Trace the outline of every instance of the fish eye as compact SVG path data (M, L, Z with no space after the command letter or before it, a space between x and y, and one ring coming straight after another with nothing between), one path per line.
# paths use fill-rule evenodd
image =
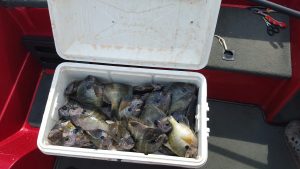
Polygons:
M168 123L165 124L167 127L171 125Z
M86 86L86 89L91 89L92 87L92 85L90 84Z
M65 137L64 139L65 141L69 141L69 137Z
M155 140L151 140L150 142L151 144L155 144L157 142Z
M74 132L75 134L79 132L79 129L75 128L77 129L74 129Z
M130 107L129 106L128 111L132 111L132 108Z
M64 106L63 105L62 110L67 110L67 108L68 107Z
M103 140L103 139L106 137L102 136L99 138Z
M187 150L190 148L187 144L185 147L186 151Z

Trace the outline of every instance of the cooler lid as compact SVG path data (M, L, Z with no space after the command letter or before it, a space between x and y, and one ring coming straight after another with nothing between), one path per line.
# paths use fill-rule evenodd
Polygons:
M48 4L56 48L59 56L67 60L71 60L100 63L106 63L128 65L156 67L183 69L200 69L206 66L208 61L218 16L221 0L119 0L48 0Z

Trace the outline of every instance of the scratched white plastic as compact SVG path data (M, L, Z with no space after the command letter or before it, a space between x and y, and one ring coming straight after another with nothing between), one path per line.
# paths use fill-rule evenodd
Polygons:
M67 60L72 60L92 62L155 67L175 68L182 69L200 69L206 66L208 61L219 11L221 0L118 0L48 0L48 4L56 48L60 56Z
M62 63L56 68L53 80L51 86L37 141L38 148L45 154L62 156L108 160L119 160L129 162L161 165L178 166L190 168L197 168L205 164L208 153L208 149L207 136L208 138L207 117L208 106L207 101L207 91L206 80L204 76L198 73L192 72L175 71L139 68L134 68L115 66L108 66L91 64L73 63ZM183 82L191 83L197 85L199 89L198 98L198 103L197 112L195 117L196 121L195 131L196 129L199 142L198 149L198 154L197 158L188 158L153 154L145 155L141 153L131 152L126 152L107 150L100 150L80 148L70 147L56 146L48 144L47 136L49 132L58 120L58 115L57 111L66 101L63 94L66 87L72 80L82 79L88 75L93 75L99 77L102 81L109 82L119 82L132 85L147 83Z

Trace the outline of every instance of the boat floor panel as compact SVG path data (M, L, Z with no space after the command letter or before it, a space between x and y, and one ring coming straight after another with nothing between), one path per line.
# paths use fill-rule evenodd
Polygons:
M213 46L211 52L209 61L207 67L217 69L251 73L255 74L275 76L288 78L292 76L291 59L289 21L289 17L285 15L277 13L271 14L276 20L283 21L289 26L285 29L281 29L279 34L275 34L274 36L269 36L266 31L267 28L265 23L261 16L255 14L251 11L246 9L232 8L227 8L223 7L220 11L216 30L215 34L222 36L225 40L228 48L235 51L235 61L225 61L222 59L223 53L223 48L219 43L217 38L214 38Z

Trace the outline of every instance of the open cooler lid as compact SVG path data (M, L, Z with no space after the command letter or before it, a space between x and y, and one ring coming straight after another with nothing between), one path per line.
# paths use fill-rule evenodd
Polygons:
M106 63L128 65L156 67L183 69L200 69L206 66L209 57L218 16L221 0L119 0L48 0L49 9L56 49L59 55L66 60L71 60L100 63Z

